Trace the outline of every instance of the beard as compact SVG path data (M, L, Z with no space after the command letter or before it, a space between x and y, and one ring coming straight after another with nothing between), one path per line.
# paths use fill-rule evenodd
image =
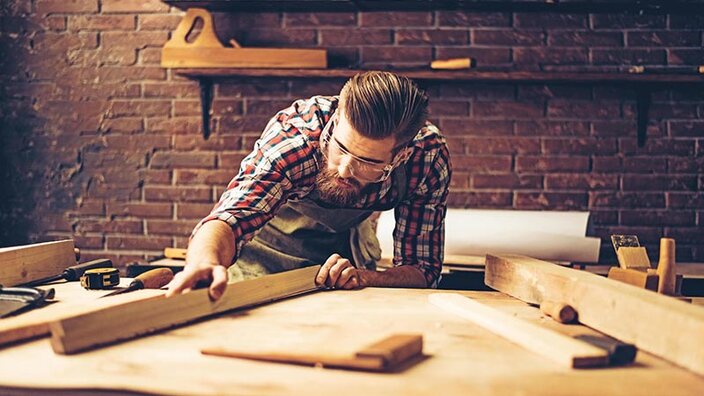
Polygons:
M351 206L360 200L363 187L359 181L351 178L346 179L340 178L338 172L327 168L327 163L325 163L322 170L317 174L315 183L321 199L326 202L342 206Z

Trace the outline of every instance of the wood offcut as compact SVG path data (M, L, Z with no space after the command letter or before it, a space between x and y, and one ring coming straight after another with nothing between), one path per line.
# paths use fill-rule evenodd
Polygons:
M49 242L20 246L0 248L0 285L9 287L52 276L62 272L68 267L76 264L76 257L73 240L64 240L60 241Z

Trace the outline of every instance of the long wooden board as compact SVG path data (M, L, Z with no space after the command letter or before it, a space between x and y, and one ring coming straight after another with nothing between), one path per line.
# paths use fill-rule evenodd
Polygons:
M221 298L213 303L209 298L207 289L196 290L167 298L161 296L112 307L102 310L68 318L50 323L52 337L50 342L55 353L68 354L79 352L93 347L131 338L168 328L230 310L257 305L319 289L314 280L320 266L313 266L230 284Z
M0 285L8 287L55 275L62 273L64 269L76 263L73 240L64 240L20 246L0 248Z
M454 293L435 293L428 296L431 303L453 314L472 321L476 324L501 336L512 342L565 366L569 368L579 368L607 366L609 357L605 350L515 317L464 296Z
M505 255L497 256L487 255L485 283L492 288L529 303L538 304L545 299L565 302L576 309L581 323L623 341L635 344L638 348L656 355L704 376L704 309L672 298L586 272L562 267L551 263L519 255Z

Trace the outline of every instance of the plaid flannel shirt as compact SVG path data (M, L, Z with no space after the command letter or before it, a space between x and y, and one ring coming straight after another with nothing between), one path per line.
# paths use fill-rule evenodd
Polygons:
M238 173L232 180L211 213L195 227L193 234L207 221L218 219L230 224L236 239L236 257L247 242L276 214L278 209L289 199L301 199L313 191L316 175L322 164L319 142L321 132L337 107L338 97L316 96L306 100L297 100L289 107L278 112L269 122L251 152L242 162ZM394 265L411 265L420 269L430 287L436 287L440 277L444 248L444 221L451 170L449 154L444 138L435 126L427 122L412 141L413 153L405 164L407 176L407 192L395 209L396 226L394 230ZM353 207L373 210L394 201L398 192L392 188L393 176L384 181L373 184Z

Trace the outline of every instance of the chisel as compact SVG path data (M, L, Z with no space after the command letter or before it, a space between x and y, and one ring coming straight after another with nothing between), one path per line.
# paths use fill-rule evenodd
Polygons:
M72 266L66 268L62 274L60 274L36 280L20 285L18 286L28 287L32 287L60 280L73 281L78 281L85 271L94 268L109 268L113 267L112 261L109 259L98 259L90 261L84 263Z
M158 289L168 284L174 277L173 272L167 268L158 268L146 272L136 277L126 288L118 290L101 297L101 298L120 294L142 289Z

